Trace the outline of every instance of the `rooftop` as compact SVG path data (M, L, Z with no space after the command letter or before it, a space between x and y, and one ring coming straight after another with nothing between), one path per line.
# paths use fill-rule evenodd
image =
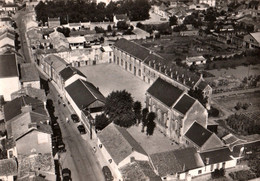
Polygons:
M63 80L65 81L67 80L75 74L77 74L84 77L86 76L79 70L71 66L68 66L65 68L61 71L60 70L60 74Z
M43 102L46 102L47 100L47 98L44 90L43 89L39 89L32 87L25 87L17 91L12 93L11 96L12 100L13 99L23 96L28 96L39 100Z
M16 59L16 55L14 54L3 54L5 55L0 55L0 78L14 77L18 77L19 76L18 71Z
M183 93L184 92L180 89L165 81L160 78L158 78L151 86L147 91L150 94L169 107L173 106L173 105L180 97Z
M186 114L195 102L196 100L193 98L186 94L184 94L179 101L175 104L174 109L175 109L184 115Z
M92 83L79 79L69 85L65 88L68 93L73 100L75 102L79 109L84 109L86 108L95 101L98 100L104 103L105 103L105 98L102 94Z
M85 36L79 36L75 37L67 37L68 42L71 43L83 43L87 40L83 37Z
M23 63L25 64L21 64L21 80L19 81L24 82L39 81L40 81L39 74L34 63Z
M214 150L202 152L201 151L200 155L205 165L212 164L224 162L231 160L232 160L231 155L232 157L232 152L230 151L228 147L223 147L225 148L221 148ZM207 163L207 158L208 160L208 164Z
M259 43L260 43L260 32L256 32L254 33L250 33L253 38Z
M111 156L115 162L117 164L118 164L135 151L144 155L148 155L147 154L144 150L136 141L127 131L126 129L118 126L113 123L111 123L98 134L98 137Z
M67 63L65 60L58 56L54 55L51 54L44 58L44 61L48 63L50 65L55 69L55 71L59 72L65 68Z

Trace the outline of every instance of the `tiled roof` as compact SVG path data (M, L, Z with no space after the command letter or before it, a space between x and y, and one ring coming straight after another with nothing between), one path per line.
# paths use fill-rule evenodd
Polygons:
M12 100L13 99L23 96L27 96L26 95L33 98L37 99L43 102L46 102L47 100L47 98L44 90L43 89L39 89L32 87L25 87L17 91L12 93L11 96Z
M139 144L134 139L127 131L125 128L122 128L112 123L107 126L107 127L103 129L101 133L98 134L98 137L106 149L113 159L116 164L118 164L135 151L145 155L147 155L147 154Z
M100 92L92 83L78 79L79 80L77 80L66 87L65 89L76 104L77 105L79 109L83 109L87 108L90 104L97 100L101 101L101 102L105 103L105 98Z
M183 93L183 91L169 83L165 81L160 78L158 78L150 87L147 91L150 94L163 103L169 107L171 107L180 97Z
M0 160L0 177L3 176L13 176L17 175L17 161L16 163L15 159L11 158L10 159L6 159Z
M45 110L43 102L39 100L32 98L28 96L23 96L18 98L17 98L9 102L4 105L4 112L5 120L6 122L18 115L22 113L21 110L22 106L29 105L33 106L32 107L32 111L43 115L47 115L46 110Z
M202 160L200 156L197 152L197 151L194 147L191 147L187 148L176 150L173 151L175 156L180 164L182 169L186 171L200 167L203 167L204 165Z
M134 42L129 41L123 38L122 38L117 41L116 42L113 46L118 48L118 49L122 50L126 52L132 56L134 56L142 61L149 55L150 51L150 50Z
M48 117L34 113L30 112L27 112L27 113L19 115L19 117L10 124L12 124L11 129L12 134L14 139L16 140L23 136L27 133L33 130L36 130L44 133L51 134L52 134L52 131L51 126L46 124L46 122L48 119ZM10 134L9 132L8 134Z
M120 167L120 171L123 176L124 180L132 181L136 181L147 180L148 177L150 181L161 181L161 180L160 176L156 175L152 168L151 167L148 161L135 161L133 162L128 164L121 168Z
M195 99L191 97L186 94L184 94L179 101L175 104L174 109L175 109L180 112L181 112L184 116L187 112L192 106L195 102L196 101Z
M157 153L150 155L151 160L154 167L158 172L161 177L168 175L175 174L181 171L183 171L183 169L179 164L175 155L173 151L170 151L166 152Z
M65 60L58 56L54 55L48 55L48 56L44 58L45 63L46 62L50 65L55 69L55 71L59 72L65 68L67 63Z
M25 64L21 64L21 80L19 81L23 82L38 81L40 81L39 74L37 70L35 65L32 63L23 63Z
M200 155L205 165L207 165L207 158L209 162L209 164L213 164L220 163L232 160L233 159L229 156L232 156L232 152L230 151L228 147L223 147L225 148L221 148L214 150L202 152L201 151Z
M81 76L85 77L85 75L79 70L73 67L69 66L68 66L65 68L61 71L60 70L60 74L64 81L65 81L67 80L75 74L79 74Z
M56 174L55 173L54 161L51 153L47 153L49 154L38 154L27 156L22 155L18 155L18 161L19 165L18 172L18 178L20 178L28 175L30 171L31 172L35 172L39 170L40 168L40 171Z
M208 83L207 82L202 80L203 81L200 81L197 87L201 90L204 90L208 85Z
M13 77L18 77L19 74L18 73L16 58L15 54L3 54L5 55L0 55L0 78Z
M185 134L186 137L194 143L200 147L204 145L204 144L210 137L213 133L208 130L199 124L200 123L194 122L187 132Z

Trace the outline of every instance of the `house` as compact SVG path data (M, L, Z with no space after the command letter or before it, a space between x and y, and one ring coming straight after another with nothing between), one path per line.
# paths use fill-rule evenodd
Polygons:
M167 11L165 11L169 8L164 4L166 3L160 3L162 4L154 5L153 8L153 12L158 15L162 17L163 18L168 18L169 17Z
M186 141L186 145L191 145L196 148L200 151L208 150L218 148L224 147L225 144L220 140L216 134L210 131L195 121L187 131L184 136L184 138Z
M108 63L106 62L112 63L113 55L113 49L109 46L102 46L100 49L102 53L101 54L100 61L98 62L103 63Z
M62 89L65 93L65 87L66 87L72 83L79 79L81 79L85 81L88 81L85 79L87 79L85 75L79 70L71 66L67 66L67 67L60 71L60 76L61 80L60 83L62 84L58 86L61 87L61 91Z
M203 56L197 56L193 57L186 57L185 63L189 66L193 65L197 65L206 64L206 60L207 61Z
M49 37L53 46L53 49L56 49L58 52L63 51L68 51L70 48L69 43L66 37L61 33L57 31L55 31L51 33L50 32Z
M5 181L13 181L15 180L14 177L17 176L18 172L18 165L15 159L14 158L10 158L8 159L4 159L0 160L0 180Z
M16 4L3 4L3 5L2 9L7 12L16 12L18 9L18 5Z
M90 125L89 120L84 117L84 116L88 116L84 112L85 110L89 114L96 114L103 111L103 108L105 104L105 98L99 90L100 89L96 87L91 83L81 79L77 79L77 80L71 83L67 86L65 88L65 96L79 117L82 122L89 131L90 129Z
M222 168L226 169L230 168L235 167L237 163L237 159L234 158L231 151L230 151L228 147L224 147L220 148L217 148L212 150L206 151L201 152L199 153L205 165L204 168L202 168L200 173L203 174L211 173L212 172L216 170L214 169L218 169Z
M149 88L146 93L146 106L149 110L156 113L156 118L157 126L169 137L177 141L178 142L183 143L184 141L183 137L185 133L193 123L194 121L198 121L202 125L205 127L207 126L208 115L207 110L203 107L199 101L191 97L184 91L180 89L160 78L158 78Z
M121 38L112 46L114 55L113 63L117 65L148 83L151 84L155 81L160 77L164 79L183 90L188 91L188 90L197 88L201 89L205 96L210 98L212 94L212 89L204 80L202 76L198 76L191 72L183 68L176 65L170 66L167 65L168 60L157 54L151 50L132 41L129 41L123 38Z
M48 27L51 28L55 28L60 26L61 24L59 16L58 18L49 18L48 16Z
M17 153L21 155L26 155L28 156L32 154L42 154L51 153L52 155L52 138L51 140L52 131L51 126L47 123L46 116L37 114L28 109L26 113L24 110L24 112L14 119L11 123L11 128L8 132L8 137L11 138L11 137L15 140L16 144ZM29 139L31 144L27 144Z
M67 39L69 43L70 49L74 50L75 49L83 49L84 47L84 45L86 41L84 37L80 36L76 37L67 37Z
M113 16L113 21L116 26L118 22L122 21L127 23L128 25L130 22L130 21L127 15L125 14L117 14Z
M0 85L4 85L5 86L0 86L0 95L3 95L6 102L11 100L11 93L20 89L19 74L17 63L16 55L14 54L3 54L5 55L0 55Z
M189 147L188 148L184 148L170 151L157 153L150 155L151 163L153 167L162 179L163 180L172 180L176 179L181 180L187 179L192 175L196 176L197 170L204 166L203 160L202 160L200 156L197 152L195 148Z
M256 33L251 33L247 35L244 36L244 46L247 48L251 49L258 48L259 50L260 46L260 32L254 32Z
M211 7L215 7L216 5L216 0L195 0L197 3L202 4L206 4L210 6Z
M48 55L42 59L41 64L40 66L43 70L49 77L52 80L58 85L61 85L60 80L60 74L59 76L60 71L64 69L66 67L67 63L66 61L58 56L54 55L50 54L52 55Z
M44 105L46 106L47 97L45 93L45 90L44 89L40 89L32 87L25 87L21 88L21 89L17 91L12 93L11 95L11 99L13 100L20 97L24 96L28 96L32 98L37 99L43 102Z
M15 47L15 33L9 30L7 30L1 34L0 37L0 47L6 46L7 45L11 45L9 46Z
M98 146L100 150L107 162L109 166L112 170L117 179L121 179L122 181L122 176L119 169L135 160L142 161L149 161L148 155L147 154L144 150L132 136L128 133L126 129L118 126L113 123L111 123L98 134Z
M157 175L156 174L148 161L139 161L135 160L127 164L121 168L120 169L121 175L122 173L123 180L131 180L135 181L139 180L154 181L162 181L161 177Z
M0 30L1 32L5 30L6 29L13 29L12 24L13 26L13 21L10 17L6 16L8 17L1 17L0 20L0 27L1 29Z
M5 0L4 2L7 4L13 4L14 2L14 0Z
M40 79L39 74L34 63L24 63L20 65L21 73L21 80L20 78L21 86L24 87L32 87L38 89L40 89Z

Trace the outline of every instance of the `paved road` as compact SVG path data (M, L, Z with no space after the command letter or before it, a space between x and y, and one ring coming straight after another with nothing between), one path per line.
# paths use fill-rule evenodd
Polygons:
M59 118L58 122L61 128L63 139L66 146L67 152L61 154L60 161L62 168L69 168L72 172L72 181L100 181L104 180L103 174L102 174L100 166L90 146L87 141L90 138L86 135L80 135L76 127L80 123L73 123L71 120L69 123L65 122L66 118L70 116L70 112L68 108L63 106L62 104L58 104L58 94L56 90L51 83L49 84L50 88L50 93L47 97L52 99L54 103L55 109L55 115Z
M252 93L258 91L260 91L260 87L256 88L254 88L242 90L232 91L220 93L212 94L212 98L217 98L223 96L229 96L237 94L241 94Z

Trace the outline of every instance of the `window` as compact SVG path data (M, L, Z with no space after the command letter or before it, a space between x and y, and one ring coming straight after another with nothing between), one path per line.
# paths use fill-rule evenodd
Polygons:
M130 63L129 68L130 72L132 69L132 65Z
M202 170L198 170L198 174L201 174L202 172Z
M121 66L123 66L123 60L121 58Z
M138 75L141 76L141 70L139 68L138 73Z
M13 156L13 150L10 150L9 153L9 158L12 158Z
M112 54L112 52L109 52L109 56L113 55Z

